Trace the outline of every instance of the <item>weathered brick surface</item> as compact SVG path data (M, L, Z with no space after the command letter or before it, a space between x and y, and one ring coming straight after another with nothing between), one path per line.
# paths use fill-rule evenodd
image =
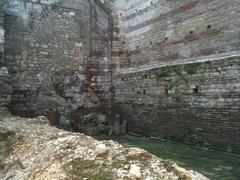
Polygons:
M133 72L121 74L117 74L113 79L115 92L114 101L115 110L121 114L128 122L128 131L150 136L155 136L167 139L192 143L227 150L231 150L240 152L240 108L240 57L231 57L233 58L220 59L212 61L166 66L145 70L139 70L139 72Z
M110 70L111 48L111 38L112 36L110 31L112 30L111 15L110 10L105 7L101 3L92 1L91 15L92 15L91 19L92 37L92 49L90 61L87 67L87 74L90 81L89 90L98 97L97 101L101 103L106 103L109 97L110 79Z
M137 0L107 1L113 12L113 17L109 15L110 11L98 1L72 0L67 1L53 0L4 0L5 8L5 43L1 35L2 25L2 18L0 14L0 52L4 52L4 62L7 66L12 77L13 93L11 109L17 114L28 115L55 110L62 112L74 110L83 107L94 107L101 104L108 107L114 106L114 110L122 115L123 119L128 120L128 127L130 131L150 136L157 136L162 138L183 141L223 149L239 151L240 147L239 96L239 84L240 58L231 56L238 53L240 49L239 28L240 5L239 0L188 0L179 1ZM116 72L111 83L112 72ZM113 102L109 101L114 98Z
M85 56L89 54L89 41L90 37L86 34L90 26L86 23L89 22L89 16L84 16L84 13L88 14L89 10L81 12L80 10L59 6L55 4L46 4L31 2L17 1L19 2L8 1L9 5L5 10L5 26L6 30L5 37L6 41L5 46L5 62L12 76L13 88L13 95L11 108L14 113L22 115L32 115L46 111L53 108L63 109L65 104L66 108L68 105L67 101L71 101L74 96L71 89L75 88L75 93L80 93L81 85L86 78L81 78L85 75L84 68L87 63ZM79 85L69 85L69 82L66 82L69 76L78 77ZM56 74L60 77L64 74L66 79L62 78L62 82L54 81ZM61 93L57 92L61 83L64 87ZM45 102L49 107L42 106ZM78 102L80 107L84 102ZM52 103L47 103L49 98ZM40 107L38 103L42 104ZM67 85L69 90L66 89ZM71 92L70 98L69 91Z
M2 63L3 65L4 51L4 40L5 42L4 38L4 35L5 33L3 25L4 25L4 15L2 5L0 2L0 67Z
M0 107L1 111L4 107L5 110L7 105L8 106L11 100L11 93L12 89L10 85L10 77L8 73L8 69L4 66L4 41L5 43L4 36L5 32L4 28L3 24L4 26L3 10L2 3L0 3Z
M89 27L87 23L89 21L88 17L84 17L80 10L75 10L57 6L55 5L48 5L29 2L25 10L29 19L25 19L17 14L18 15L10 14L6 14L6 61L9 65L11 72L22 70L26 70L30 73L37 75L40 71L51 72L61 71L62 69L74 70L78 69L78 66L82 66L84 64L84 60L83 56L87 54L86 49L82 47L87 45L89 37L85 34Z
M240 15L240 2L237 0L194 0L182 1L138 0L139 1L131 0L127 1L115 1L116 6L118 7L118 13L120 28L120 33L126 37L126 45L129 51L130 58L125 57L120 60L121 67L137 66L156 63L160 64L164 64L177 61L179 62L192 60L196 60L204 56L215 55L239 51L240 47L239 31L240 23L239 19Z
M77 1L43 0L38 1L6 0L5 19L6 32L5 37L6 41L5 46L5 62L12 76L14 87L11 110L15 113L23 115L30 115L41 114L52 109L62 112L66 109L69 111L78 109L80 107L90 107L98 105L101 99L106 98L108 89L108 66L109 62L108 53L108 42L107 38L108 30L108 14L93 1L85 1L81 0Z
M150 0L125 0L121 1L114 1L113 6L119 29L116 40L116 51L124 47L115 62L117 64L116 73L113 77L114 103L114 110L121 113L124 118L128 120L128 131L151 136L157 136L165 139L176 140L228 150L240 151L239 131L240 127L239 117L240 113L239 104L239 58L227 58L233 55L238 56L240 48L239 28L240 4L239 0L204 0L172 1ZM124 41L120 42L121 37Z
M12 89L10 79L10 74L9 76L8 71L6 67L0 65L0 109L3 110L3 109L6 110L9 105L11 101L11 97Z

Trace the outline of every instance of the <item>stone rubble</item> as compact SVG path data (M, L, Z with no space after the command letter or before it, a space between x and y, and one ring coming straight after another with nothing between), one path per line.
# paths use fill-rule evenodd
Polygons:
M48 125L48 120L44 117L40 117L32 119L20 118L5 114L0 116L0 148L1 152L0 161L0 179L5 180L9 179L13 180L30 179L28 180L57 179L120 179L152 179L174 180L180 179L206 180L209 179L196 172L186 170L177 166L175 163L159 159L155 156L150 154L144 150L136 148L126 148L119 144L113 141L98 141L83 134L64 131Z
M132 164L130 168L130 170L128 176L131 178L140 178L141 176L141 168L139 166Z

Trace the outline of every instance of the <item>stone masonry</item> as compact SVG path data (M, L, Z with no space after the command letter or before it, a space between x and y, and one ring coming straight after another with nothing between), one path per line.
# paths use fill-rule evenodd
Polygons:
M126 37L126 44L128 51L122 58L120 63L122 68L146 66L154 66L157 64L167 64L175 62L182 63L180 62L194 61L209 56L221 56L224 54L230 54L234 52L238 52L240 48L239 43L239 0L216 0L212 1L208 0L201 1L197 0L165 1L166 0L125 0L121 1L114 1L117 8L115 13L119 19L120 33Z
M153 136L165 139L184 142L226 150L240 152L239 134L240 126L239 118L240 112L239 105L240 101L239 80L239 50L240 2L236 0L226 1L228 0L201 1L197 0L183 1L143 0L114 1L114 14L118 18L119 36L124 37L125 52L121 54L118 67L113 76L114 99L113 103L115 112L120 114L128 122L128 131L147 136Z
M154 136L165 139L184 142L231 151L240 152L240 124L239 119L240 111L239 107L240 97L239 75L240 39L240 0L186 0L178 1L156 0L87 0L1 0L0 5L0 75L1 81L0 90L6 92L1 94L7 101L6 106L11 99L9 108L15 115L28 116L46 115L70 117L72 112L79 114L84 109L102 111L110 117L117 117L119 123L127 121L128 131L147 136Z
M3 25L4 25L4 14L2 6L1 8L1 3L0 5L0 62L3 66L4 51L4 37L5 33Z
M81 0L77 1L72 0L67 2L61 1L47 1L43 0L39 1L6 1L5 14L6 33L5 36L6 41L5 48L5 62L12 76L13 90L11 109L14 114L31 117L40 114L44 114L49 111L67 112L68 116L71 111L77 111L79 107L89 108L96 107L100 102L101 97L107 97L108 75L109 54L107 34L108 34L108 14L93 1L86 2Z
M8 70L4 63L3 58L4 60L4 41L5 43L4 34L5 34L4 27L4 15L2 5L0 2L0 109L1 111L5 111L7 106L8 106L11 101L11 97L12 89L10 80L10 76L8 72Z
M115 109L125 119L127 119L129 131L147 136L152 136L170 140L184 142L226 150L239 152L240 146L240 133L239 119L240 113L240 94L239 90L240 86L240 56L223 59L219 59L215 61L210 61L162 67L123 74L116 75L113 80L115 89L115 94L114 101Z

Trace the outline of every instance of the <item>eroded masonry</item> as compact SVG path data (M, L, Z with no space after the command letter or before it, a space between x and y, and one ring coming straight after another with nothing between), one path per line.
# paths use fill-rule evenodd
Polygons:
M56 124L62 119L69 119L75 125L81 124L81 116L87 112L100 112L106 115L110 124L114 124L116 119L120 125L126 123L128 132L170 140L200 145L230 151L240 152L240 4L239 0L187 0L178 1L156 0L114 0L110 1L82 0L1 0L0 8L0 107L7 107L15 115L26 117L34 117L40 115L45 115Z

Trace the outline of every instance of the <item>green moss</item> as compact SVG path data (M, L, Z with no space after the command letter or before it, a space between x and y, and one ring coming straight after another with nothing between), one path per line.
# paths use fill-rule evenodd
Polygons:
M184 71L185 71L189 74L195 74L201 65L202 63L197 62L199 63L194 63L185 65L184 67Z
M174 71L176 75L181 76L182 76L182 67L180 66L178 67L176 67L172 70Z
M153 74L157 80L160 80L170 76L170 72L168 70L164 69L165 70L155 70L151 72L152 76Z
M64 168L69 178L73 179L74 180L86 178L90 178L92 180L105 180L112 179L112 175L113 173L109 171L105 168L95 163L95 161L86 160L78 159L74 159L74 160L68 163ZM71 167L73 168L68 168Z

